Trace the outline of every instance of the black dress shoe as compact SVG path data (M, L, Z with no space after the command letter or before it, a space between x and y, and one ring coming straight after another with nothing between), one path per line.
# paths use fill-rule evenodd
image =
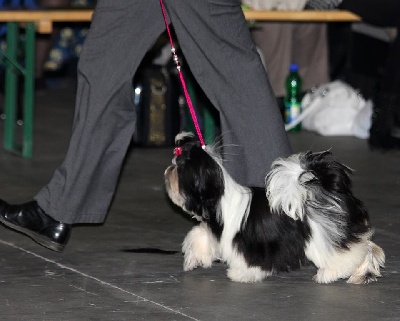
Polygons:
M25 234L41 245L54 251L61 252L67 243L70 235L71 225L59 222L48 216L34 200L24 204L18 205L11 205L0 199L0 222L9 227Z

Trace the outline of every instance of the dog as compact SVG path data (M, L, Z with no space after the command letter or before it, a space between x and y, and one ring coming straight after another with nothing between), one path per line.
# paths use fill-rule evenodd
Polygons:
M347 279L348 283L365 284L376 280L380 275L380 268L384 266L385 255L382 249L370 240L373 234L366 208L352 193L350 175L352 171L333 157L329 151L317 153L308 152L292 155L286 159L280 158L275 161L265 179L266 188L245 187L237 183L224 168L222 159L213 146L201 146L199 141L193 134L182 132L175 137L176 146L172 163L165 171L164 175L167 194L174 203L201 223L192 228L183 241L182 250L184 257L183 271L189 271L200 266L208 269L217 259L228 264L227 276L233 281L250 283L260 281L269 276L285 271L297 270L310 260L318 269L314 279L317 283L330 283L340 279Z

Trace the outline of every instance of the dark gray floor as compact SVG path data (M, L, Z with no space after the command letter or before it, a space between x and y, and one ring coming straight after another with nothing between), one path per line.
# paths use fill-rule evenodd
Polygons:
M349 137L329 138L304 132L290 136L295 152L311 148L315 151L329 148L348 165L355 169L354 184L356 195L364 201L370 211L371 219L376 228L375 241L386 251L387 261L382 277L376 282L366 286L347 285L343 280L330 285L317 285L311 279L316 269L312 266L304 267L301 271L278 275L256 284L239 284L227 280L224 264L217 264L211 269L198 269L192 272L182 272L182 254L167 251L180 251L180 245L185 235L194 223L171 207L165 196L163 182L163 171L170 162L173 149L137 149L129 153L109 216L104 225L74 227L71 239L64 253L59 254L43 248L24 236L0 226L0 320L261 320L400 320L400 152L386 153L370 152L365 141ZM61 161L68 142L73 111L74 93L70 84L38 96L34 159L28 160L4 152L0 152L0 197L15 203L27 201L48 181L54 169ZM158 249L160 253L147 253L147 249Z

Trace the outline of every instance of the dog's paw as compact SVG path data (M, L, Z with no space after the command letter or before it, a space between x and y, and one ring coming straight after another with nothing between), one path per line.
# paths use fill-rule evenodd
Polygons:
M267 272L262 270L258 267L240 268L232 268L232 267L227 270L227 275L232 281L244 283L249 283L260 282L266 277L272 274L271 272Z
M182 247L182 251L184 254L184 266L183 264L184 271L189 271L199 266L206 268L212 267L212 263L217 257L217 250L218 246L217 242L215 238L211 232L205 224L201 224L193 228L192 229L185 238Z
M328 284L333 282L341 278L341 277L337 271L328 269L324 268L326 269L318 269L317 273L318 274L314 275L313 280L317 283L324 284Z
M183 267L184 271L190 271L200 266L204 268L208 268L212 266L212 264L213 260L209 256L201 257L197 257L195 253L191 251L184 253L184 262Z

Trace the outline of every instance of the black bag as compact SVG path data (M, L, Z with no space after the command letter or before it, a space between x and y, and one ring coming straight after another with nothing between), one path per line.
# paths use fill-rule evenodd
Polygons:
M140 145L150 147L173 146L175 136L180 130L180 118L179 98L180 88L177 76L170 72L167 67L154 65L148 65L139 70L134 82L135 95L134 99L138 117L137 128L134 138L134 142Z

